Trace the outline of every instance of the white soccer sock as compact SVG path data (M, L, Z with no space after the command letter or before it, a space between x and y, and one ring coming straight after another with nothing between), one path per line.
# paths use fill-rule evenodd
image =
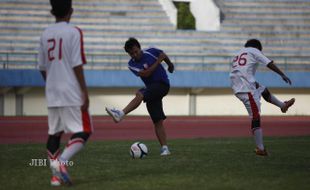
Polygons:
M58 157L60 153L60 149L58 149L53 155L48 149L47 152L49 160L56 160Z
M57 161L58 158L60 153L60 149L59 149L53 154L48 150L47 149L49 164L51 167L52 163L52 162ZM56 175L56 174L54 170L52 169L51 169L53 177L54 176Z
M264 150L263 139L263 135L262 130L263 129L259 128L255 130L254 133L254 137L256 145L259 149Z
M70 160L72 156L73 156L81 150L84 146L84 140L80 138L75 138L71 140L70 140L67 145L60 157L59 160L60 162L65 163Z
M280 108L281 108L286 105L285 104L285 103L277 99L274 95L270 94L270 102Z

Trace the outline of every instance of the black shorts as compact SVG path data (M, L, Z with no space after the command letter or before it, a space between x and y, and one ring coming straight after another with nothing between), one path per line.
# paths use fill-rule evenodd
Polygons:
M144 96L143 100L146 104L147 109L150 116L154 124L161 120L165 120L166 118L165 114L164 114L162 102L163 97L167 95L169 91L170 87L168 84L162 83L154 83L152 84L139 90L143 95Z

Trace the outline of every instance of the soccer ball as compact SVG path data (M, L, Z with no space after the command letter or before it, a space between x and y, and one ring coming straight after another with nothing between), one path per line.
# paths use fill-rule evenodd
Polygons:
M148 149L146 145L140 142L136 142L132 144L130 148L130 154L132 158L137 159L135 158L140 158L140 159L146 156L148 152Z

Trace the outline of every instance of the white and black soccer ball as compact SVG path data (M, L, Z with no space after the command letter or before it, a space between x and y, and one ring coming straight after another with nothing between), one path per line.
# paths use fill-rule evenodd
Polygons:
M140 158L140 159L144 157L148 154L148 150L147 146L143 143L139 142L136 142L132 144L130 148L130 154L132 158L137 159L135 158Z

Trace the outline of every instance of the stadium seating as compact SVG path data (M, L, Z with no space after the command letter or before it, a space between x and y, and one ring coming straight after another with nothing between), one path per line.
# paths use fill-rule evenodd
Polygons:
M176 64L178 70L213 70L228 71L230 58L244 43L249 38L259 38L265 47L264 51L266 55L270 56L285 69L304 70L310 69L308 62L310 53L310 0L298 0L294 1L284 0L269 1L265 0L215 0L224 15L222 21L221 30L216 32L207 32L188 30L176 30L169 20L161 6L157 0L107 0L103 1L95 0L74 0L74 14L71 22L83 29L88 61L87 69L103 69L107 70L120 69L126 69L126 62L128 57L123 50L123 44L127 38L133 36L138 38L144 47L155 46L164 49ZM0 62L3 68L33 68L35 63L39 37L45 27L54 22L49 13L50 7L47 0L0 0Z

